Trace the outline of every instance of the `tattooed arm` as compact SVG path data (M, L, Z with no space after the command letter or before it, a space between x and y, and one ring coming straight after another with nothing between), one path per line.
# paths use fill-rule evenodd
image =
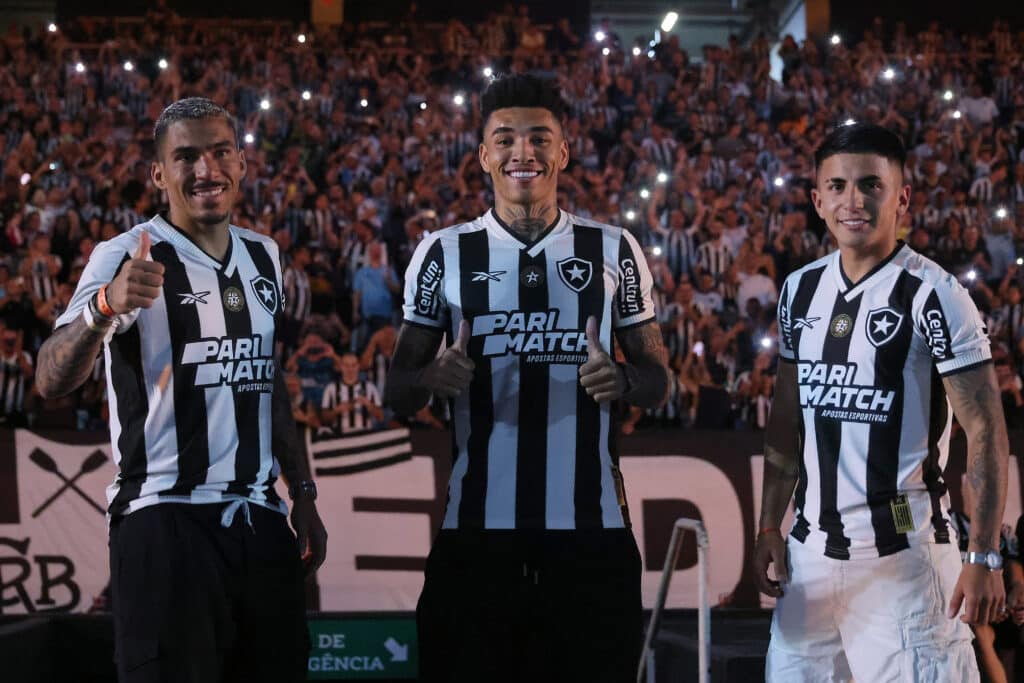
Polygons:
M999 549L1000 528L1006 496L1009 447L1005 419L993 365L988 363L978 367L945 377L943 383L955 414L967 436L967 483L975 501L974 510L966 511L972 520L968 551L983 552ZM999 611L1005 598L1001 573L990 572L983 564L965 564L949 607L949 616L953 618L959 610L961 601L966 604L962 621L974 624L989 623Z
M622 396L628 403L641 408L657 408L666 402L669 391L669 382L672 374L668 367L668 358L658 322L654 321L617 332L616 336L627 362L620 366L627 378L630 390Z
M442 330L415 325L403 324L399 332L394 355L386 383L384 403L400 415L413 415L427 404L432 393L444 398L457 396L468 387L472 378L473 362L466 356L465 351L469 336L469 323L461 321L458 341L437 357L437 352L444 334Z
M36 386L40 394L45 398L53 398L63 396L73 391L83 384L91 372L96 358L100 352L106 331L94 331L87 326L84 317L80 316L72 322L57 329L43 344L38 353L36 376Z

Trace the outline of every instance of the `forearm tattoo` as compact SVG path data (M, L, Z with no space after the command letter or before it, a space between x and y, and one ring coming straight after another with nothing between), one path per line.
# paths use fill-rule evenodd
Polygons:
M72 322L56 330L47 340L40 349L36 374L36 384L45 396L54 397L66 395L85 382L92 370L103 343L105 332L90 329L83 317L79 316Z

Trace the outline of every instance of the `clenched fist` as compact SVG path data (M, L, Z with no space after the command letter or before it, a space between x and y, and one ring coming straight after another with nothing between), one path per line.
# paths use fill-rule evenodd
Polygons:
M126 314L138 308L151 308L153 301L161 295L165 268L162 264L149 260L150 238L148 232L143 231L139 244L132 258L124 263L119 273L108 286L106 292L107 304L118 314Z
M597 403L615 400L623 396L627 388L627 382L622 369L603 348L600 340L597 319L593 316L589 316L586 323L586 335L588 343L588 360L579 369L580 382L589 396Z

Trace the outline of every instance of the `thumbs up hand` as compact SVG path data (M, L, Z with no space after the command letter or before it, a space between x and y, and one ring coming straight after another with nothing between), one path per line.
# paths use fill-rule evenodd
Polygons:
M117 276L108 286L106 294L108 304L118 314L128 313L138 308L149 308L161 294L164 276L164 268L163 264L152 261L149 254L151 244L149 232L142 231L139 243L131 258L123 264Z
M472 380L475 364L467 355L471 331L470 323L464 318L460 323L457 339L437 358L426 367L419 378L419 384L441 398L455 398L468 388Z
M586 333L588 345L588 360L579 369L580 381L587 393L594 401L599 403L617 399L627 392L628 385L623 370L610 356L603 347L600 340L597 321L595 317L591 316L587 318Z

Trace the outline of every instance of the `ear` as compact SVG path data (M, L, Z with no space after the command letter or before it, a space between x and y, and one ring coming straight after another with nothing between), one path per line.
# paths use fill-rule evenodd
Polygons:
M484 172L491 175L488 150L484 143L480 143L478 150L479 161Z
M155 186L162 191L167 191L167 184L164 178L163 171L163 164L159 161L153 161L151 164L151 178Z
M822 198L817 189L812 187L811 192L811 199L815 209L818 215L822 220L826 220L822 207Z
M563 138L563 139L560 145L559 154L560 157L559 162L559 170L564 171L568 165L569 159L569 146L567 141Z
M911 192L911 187L908 183L900 189L897 199L897 214L900 218L909 211Z
M238 150L240 170L239 181L245 178L247 170L247 162L245 156L245 152L243 148Z

